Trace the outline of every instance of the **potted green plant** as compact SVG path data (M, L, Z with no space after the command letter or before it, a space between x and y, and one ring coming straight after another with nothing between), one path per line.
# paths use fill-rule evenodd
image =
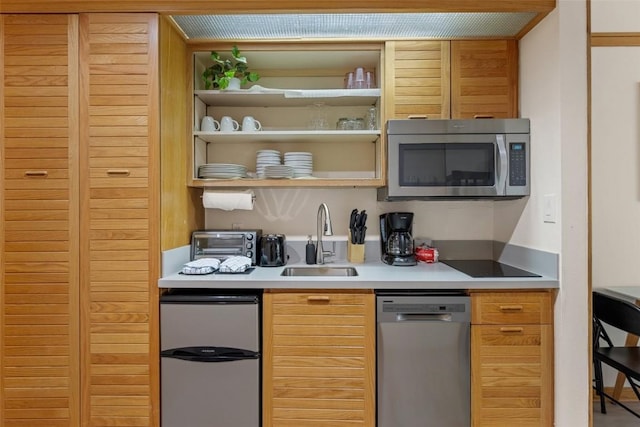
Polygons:
M239 49L234 45L231 51L232 58L223 59L218 52L212 51L211 54L212 65L204 70L202 77L205 84L205 89L218 89L223 90L228 88L239 89L240 85L257 81L260 77L258 73L249 71L246 57L240 55Z

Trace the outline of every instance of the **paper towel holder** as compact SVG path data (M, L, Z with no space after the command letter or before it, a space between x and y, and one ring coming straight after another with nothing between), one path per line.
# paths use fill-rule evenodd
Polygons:
M253 204L254 203L256 202L256 195L254 194L253 193L251 199ZM203 192L200 196L201 200L204 196L204 192L207 190L212 190L210 189L205 188L204 190L203 188Z

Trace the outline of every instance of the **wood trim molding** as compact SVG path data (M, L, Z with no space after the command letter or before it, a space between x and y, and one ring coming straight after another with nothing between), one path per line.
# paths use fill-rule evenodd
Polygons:
M132 0L59 0L55 1L47 0L3 0L0 6L0 13L68 13L91 12L155 12L181 14L241 13L250 11L254 13L267 12L327 12L332 11L375 12L536 12L545 15L555 8L557 0L488 0L481 2L473 0L398 0L391 2L384 0L358 0L347 3L341 0L321 0L313 2L302 2L298 0L246 0L242 2L213 2L209 0L151 0L143 2Z
M591 38L591 47L612 47L619 46L617 47L632 46L640 46L640 32L604 32L602 33L591 33L590 40Z

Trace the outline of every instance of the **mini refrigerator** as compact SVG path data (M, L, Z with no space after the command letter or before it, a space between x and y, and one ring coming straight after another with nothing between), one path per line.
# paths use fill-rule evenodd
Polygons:
M260 364L260 294L216 293L187 290L175 290L162 296L160 302L161 342L161 427L255 427L261 425L260 403L261 395Z

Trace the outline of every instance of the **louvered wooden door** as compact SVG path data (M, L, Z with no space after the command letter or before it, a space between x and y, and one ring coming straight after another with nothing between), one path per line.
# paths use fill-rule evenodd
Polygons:
M480 116L500 118L518 118L518 42L514 40L486 40L472 41L451 41L451 119L465 119Z
M77 61L77 16L53 15L0 15L1 42L0 70L2 85L0 89L0 149L2 178L0 182L1 235L0 266L2 281L0 296L0 346L1 388L0 425L7 427L63 427L79 425L78 314L78 184Z
M420 116L434 119L449 118L450 108L449 41L392 41L386 43L385 54L385 100L388 119L406 119L412 116Z
M332 292L303 292L265 293L263 300L264 317L263 338L263 426L268 427L369 427L375 425L375 298L373 294L356 293Z
M89 14L80 16L81 112L81 241L82 409L82 426L157 426L158 398L158 359L157 282L159 271L159 176L157 16L149 14Z

